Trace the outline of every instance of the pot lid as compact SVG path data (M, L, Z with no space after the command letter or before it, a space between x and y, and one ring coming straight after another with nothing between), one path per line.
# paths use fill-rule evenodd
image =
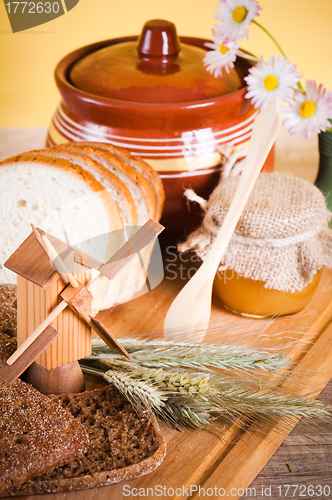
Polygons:
M111 44L104 48L91 53L74 63L69 72L69 81L77 88L91 94L102 97L125 101L148 103L169 103L198 101L218 97L238 90L246 85L244 79L248 70L248 61L238 58L233 69L222 77L216 78L208 72L204 66L203 61L206 51L205 45L206 40L195 38L182 37L180 43L174 23L162 20L151 20L146 23L138 39Z

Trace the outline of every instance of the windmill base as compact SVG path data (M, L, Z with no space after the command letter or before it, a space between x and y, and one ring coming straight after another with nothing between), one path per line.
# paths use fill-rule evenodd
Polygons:
M43 394L59 394L83 392L85 389L84 377L78 361L73 362L54 369L47 369L34 362L27 371L26 381L32 385Z

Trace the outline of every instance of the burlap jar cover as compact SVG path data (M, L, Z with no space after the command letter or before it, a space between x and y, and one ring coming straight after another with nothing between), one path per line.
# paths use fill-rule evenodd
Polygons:
M283 291L299 291L312 280L314 274L324 266L332 267L332 231L328 226L331 215L327 209L324 197L318 189L308 181L287 174L273 173L260 173L221 263L219 270L232 269L241 276L265 282L265 287ZM178 247L180 251L194 250L204 260L221 226L232 200L239 181L239 177L229 177L218 185L207 202L193 194L192 190L186 193L188 198L200 203L205 213L204 219L200 227L190 235L187 240Z

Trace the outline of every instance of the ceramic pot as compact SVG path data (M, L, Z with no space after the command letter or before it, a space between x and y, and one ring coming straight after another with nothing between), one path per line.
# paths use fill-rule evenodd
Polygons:
M328 209L332 212L332 131L325 131L327 132L322 132L318 135L319 149L319 168L317 178L315 182L316 186L321 190L324 195L326 199ZM332 119L328 121L332 123Z
M202 197L207 198L219 180L221 156L217 149L224 144L233 143L235 148L244 147L250 139L254 118L257 112L245 97L246 90L244 78L252 64L246 59L238 58L233 69L222 78L215 78L206 71L203 62L207 49L205 45L209 40L191 37L178 37L174 24L161 20L154 20L146 23L139 38L132 36L103 41L79 49L62 58L55 71L55 77L62 99L49 128L47 142L49 146L69 141L94 141L107 142L127 148L131 153L148 161L159 173L165 186L166 200L162 222L168 231L178 235L193 230L199 223L198 208L189 210L183 194L185 188L191 187ZM273 170L273 151L267 161L265 169Z

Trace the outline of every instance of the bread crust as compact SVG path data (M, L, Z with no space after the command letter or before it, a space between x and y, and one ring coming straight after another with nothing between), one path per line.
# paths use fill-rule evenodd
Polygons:
M87 146L83 146L79 143L71 143L63 145L63 148L74 153L76 151L83 155L87 155L89 157L97 157L99 161L105 162L110 171L114 170L118 175L123 176L126 180L127 185L133 195L134 200L139 198L142 203L145 207L146 213L145 217L143 213L143 220L140 208L137 201L135 202L139 217L139 224L144 223L150 217L155 218L156 212L155 200L151 189L145 178L134 169L118 159L117 157L105 151ZM134 190L137 189L140 195L138 197L134 195Z
M136 156L131 155L127 150L121 147L115 146L109 143L89 143L94 147L105 150L118 157L118 158L134 168L144 176L148 181L153 191L156 202L156 217L159 221L161 217L165 199L165 194L162 182L158 174L147 162Z
M54 400L73 413L85 425L90 437L90 444L85 456L66 466L56 469L45 475L39 476L17 488L11 488L4 493L8 496L13 496L72 491L99 487L133 479L151 472L160 465L166 453L166 446L154 415L138 415L129 402L112 386L107 386L103 388L78 394L51 396ZM129 464L117 468L117 464L123 464L126 460ZM116 464L113 469L107 470L111 463ZM106 450L100 450L100 446L104 446ZM90 467L89 474L85 471ZM104 430L99 432L99 428Z

